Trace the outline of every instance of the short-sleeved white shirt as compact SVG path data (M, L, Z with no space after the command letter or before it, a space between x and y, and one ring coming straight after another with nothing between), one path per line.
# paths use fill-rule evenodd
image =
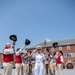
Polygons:
M14 54L14 50L11 48L7 49L5 49L3 50L3 54L7 54L5 55L10 54Z
M43 53L36 53L32 55L33 59L34 57L35 59L36 64L37 62L42 63L43 63L43 60L45 60L45 57Z

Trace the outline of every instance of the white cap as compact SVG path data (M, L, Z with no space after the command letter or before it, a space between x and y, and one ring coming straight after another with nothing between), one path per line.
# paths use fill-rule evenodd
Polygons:
M35 49L41 49L43 48L39 45L35 47L37 48Z
M6 43L6 45L10 45L10 43Z

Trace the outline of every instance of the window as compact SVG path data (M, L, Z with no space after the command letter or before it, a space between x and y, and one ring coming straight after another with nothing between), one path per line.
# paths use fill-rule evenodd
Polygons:
M71 53L67 53L67 57L71 57Z
M71 53L71 56L74 57L74 53Z
M62 47L60 45L59 50L62 50Z
M64 57L66 57L66 53L64 53Z
M74 53L73 52L71 53L64 53L64 57L74 57Z
M71 60L68 60L68 63L71 63Z
M70 46L67 46L67 50L70 50Z

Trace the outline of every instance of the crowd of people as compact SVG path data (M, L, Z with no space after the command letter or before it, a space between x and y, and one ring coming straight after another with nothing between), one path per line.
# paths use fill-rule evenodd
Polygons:
M29 65L27 65L31 62L29 62L29 58L31 58L31 57L35 59L34 74L35 75L45 75L45 62L46 60L45 55L42 51L42 47L38 45L37 47L36 45L36 49L31 52L27 50L25 53L21 52L25 49L26 46L25 45L21 48L17 48L16 52L15 53L14 55L14 45L12 45L9 43L8 42L5 46L4 50L3 51L3 63L4 75L12 75L12 73L13 63L14 63L16 68L15 69L15 75L28 75L29 69ZM63 75L62 68L63 70L62 65L64 62L63 55L62 51L58 51L58 52L53 51L51 54L49 51L48 58L49 67L50 75Z
M54 50L54 52L49 55L48 54L48 59L50 63L49 65L50 67L50 75L63 75L63 66L64 62L63 55L62 51L57 52L57 54Z

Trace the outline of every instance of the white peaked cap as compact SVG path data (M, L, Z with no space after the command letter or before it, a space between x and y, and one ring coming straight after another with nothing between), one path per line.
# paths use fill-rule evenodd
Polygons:
M10 45L10 43L6 43L6 45Z
M37 48L35 49L41 49L43 48L39 45L35 47Z

